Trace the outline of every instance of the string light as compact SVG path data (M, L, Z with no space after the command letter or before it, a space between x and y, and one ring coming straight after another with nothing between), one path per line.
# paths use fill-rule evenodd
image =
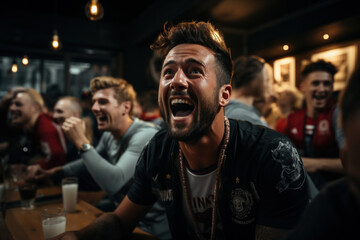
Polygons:
M14 74L15 73L18 71L18 66L15 59L14 59L12 65L11 70Z
M59 39L59 37L57 33L57 30L54 30L53 38L51 42L51 48L54 50L59 50L61 47L61 43Z
M104 12L103 7L98 0L89 0L85 6L85 13L88 18L93 21L95 21L99 20L103 18Z
M283 49L284 51L288 51L289 49L289 45L285 44L284 46L283 44Z
M27 55L24 55L22 59L22 63L25 67L26 66L29 64L29 60Z
M324 40L328 40L330 38L329 34L325 33L323 36L323 38Z

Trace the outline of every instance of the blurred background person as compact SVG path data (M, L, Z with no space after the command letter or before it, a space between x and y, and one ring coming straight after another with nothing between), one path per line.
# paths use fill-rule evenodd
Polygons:
M254 100L253 105L260 113L263 120L264 121L268 124L270 128L274 128L275 123L279 118L281 114L276 104L276 92L274 91L273 82L274 82L273 77L273 69L270 64L264 61L264 68L267 72L268 73L264 72L264 94L261 96L256 97Z
M0 101L0 125L2 126L2 130L0 132L0 156L3 157L9 154L14 147L14 146L18 145L19 141L18 137L19 137L20 133L22 133L22 129L20 128L15 128L15 127L11 125L10 118L9 109L11 102L12 98L16 95L17 91L26 89L23 87L18 86L12 88L4 95Z
M49 169L58 166L64 165L66 162L66 153L65 138L61 129L58 125L54 123L52 118L50 115L43 112L44 102L41 94L34 89L28 88L18 91L12 100L10 106L9 106L10 120L12 126L22 129L26 135L27 139L31 142L32 146L36 148L36 154L26 165L35 164L40 166L44 169Z
M263 98L265 95L265 85L269 77L267 69L265 67L265 61L257 56L241 56L234 60L234 72L231 84L232 86L232 91L231 100L225 108L225 113L227 117L251 122L251 123L268 127L267 122L261 117L261 113L254 105L254 100L257 98Z
M82 117L82 108L79 99L73 96L64 96L59 98L59 100L55 103L53 117L55 122L61 126L62 126L66 119L70 117L75 117L80 118L84 121L85 127L85 135L87 139L89 139L90 143L93 144L93 131L92 120L88 117ZM74 144L66 138L66 154L67 162L70 162L81 157L78 150Z
M359 65L347 83L347 85L340 95L339 103L341 124L346 140L345 146L341 155L342 163L347 176L327 185L323 189L312 202L297 227L288 238L288 240L304 239L309 240L325 239L329 240L336 239L350 239L357 238L358 232L358 228L360 225L360 149L359 147L360 137L360 67Z
M342 147L344 141L337 134L339 131L336 108L336 99L332 98L334 80L334 76L337 71L336 67L332 63L322 60L310 63L301 71L301 81L300 88L304 96L306 104L304 108L291 112L287 118L286 125L284 133L289 137L296 146L301 154L304 165L312 180L319 190L327 183L343 176L343 168L339 156L339 151Z
M156 90L149 90L144 92L138 96L138 102L140 106L141 110L141 114L140 114L139 118L145 121L152 122L161 128L161 127L165 127L165 125L161 116L158 103L158 91Z
M285 132L287 116L294 111L297 110L301 109L303 104L303 95L297 89L293 87L287 86L288 87L283 87L278 90L276 104L280 112L280 113L279 117L275 123L274 128L278 131L282 133L284 133Z

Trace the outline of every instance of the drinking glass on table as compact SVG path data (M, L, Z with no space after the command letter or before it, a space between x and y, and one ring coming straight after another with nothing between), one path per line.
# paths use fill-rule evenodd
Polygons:
M21 205L22 209L34 209L35 205L35 199L37 190L37 186L35 184L29 183L24 183L18 186L18 190L20 195L21 201Z
M76 207L78 191L78 178L76 177L68 177L62 179L62 189L63 205L66 212L71 212L75 211Z
M59 235L65 232L66 228L66 215L64 209L62 208L56 207L58 208L46 208L41 211L41 218L44 237L45 240Z
M10 189L13 190L18 191L18 186L24 183L25 183L26 176L27 174L26 170L26 166L23 164L10 164L6 166L4 181L5 181L6 189Z

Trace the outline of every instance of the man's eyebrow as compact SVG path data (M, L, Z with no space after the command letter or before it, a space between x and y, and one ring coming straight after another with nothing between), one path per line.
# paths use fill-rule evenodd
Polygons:
M190 59L186 59L185 62L186 63L195 63L200 65L204 67L205 67L205 64L202 62L193 58L188 58ZM171 60L165 63L164 64L162 68L166 67L168 65L177 63L173 60Z
M171 64L175 64L175 61L173 60L171 60L165 63L164 64L162 67L162 68L166 67L166 66Z
M205 64L202 62L193 58L190 58L186 60L186 63L195 63L200 65L204 67L205 67Z

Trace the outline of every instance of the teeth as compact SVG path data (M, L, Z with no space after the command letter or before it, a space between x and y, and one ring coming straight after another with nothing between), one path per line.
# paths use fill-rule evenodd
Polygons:
M171 104L184 104L193 105L191 102L186 99L173 99L172 101L171 99Z

